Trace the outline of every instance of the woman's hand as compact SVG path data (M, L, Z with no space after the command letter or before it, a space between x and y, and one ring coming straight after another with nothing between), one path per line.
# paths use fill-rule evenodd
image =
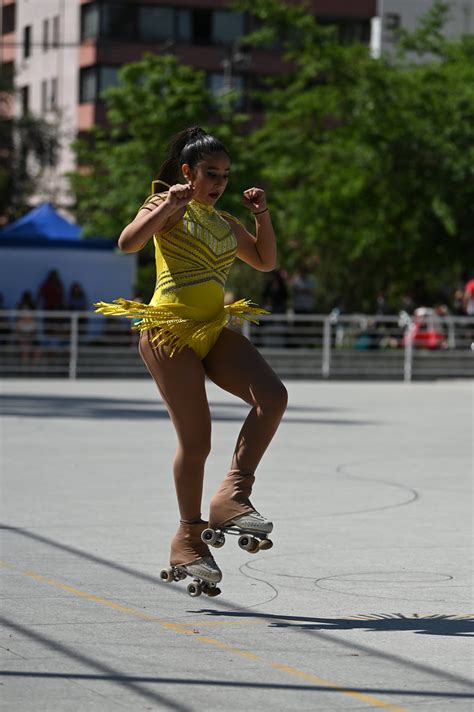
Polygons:
M243 192L243 203L245 207L254 213L262 212L267 208L265 191L262 189L254 187L248 189Z
M165 199L164 204L174 211L178 210L186 206L192 198L194 193L194 186L190 184L176 184L171 186Z

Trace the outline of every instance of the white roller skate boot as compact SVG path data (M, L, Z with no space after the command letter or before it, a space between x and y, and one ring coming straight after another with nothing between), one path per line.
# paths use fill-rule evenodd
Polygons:
M254 510L245 513L228 521L224 524L213 528L208 528L203 531L201 536L203 541L209 545L219 548L225 544L225 534L239 535L238 544L240 548L250 553L256 553L259 551L272 548L273 543L267 536L273 531L273 523L258 512Z
M160 571L160 578L167 583L182 580L189 576L193 578L193 582L187 585L187 593L193 597L199 596L203 593L211 597L218 596L222 592L216 585L222 580L222 573L210 552L208 546L204 545L201 535L208 522L198 522L194 523L182 522L172 542L171 549L170 566Z
M273 546L273 542L267 537L273 528L273 523L264 517L256 511L249 499L255 479L253 473L246 473L239 470L230 470L221 483L210 504L210 516L209 527L202 532L202 540L207 544L219 548L225 544L225 533L239 535L238 543L240 548L250 553L256 553L260 550L269 549Z

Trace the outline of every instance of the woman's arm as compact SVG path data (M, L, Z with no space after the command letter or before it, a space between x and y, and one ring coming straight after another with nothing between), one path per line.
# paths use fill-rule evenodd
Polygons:
M143 248L154 234L168 230L181 218L185 207L192 198L194 188L189 185L178 184L171 187L167 194L156 207L151 208L147 205L140 209L133 221L126 226L119 237L118 246L124 252L137 252Z
M266 201L265 191L258 188L252 188L244 191L243 198L244 205L254 213L255 219L255 237L242 226L237 223L231 222L237 241L237 257L258 270L264 272L274 270L276 263L276 239Z

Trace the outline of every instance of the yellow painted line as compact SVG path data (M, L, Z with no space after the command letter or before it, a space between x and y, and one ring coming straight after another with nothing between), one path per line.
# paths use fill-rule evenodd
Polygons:
M371 695L360 693L305 672L293 667L280 663L269 661L250 651L240 649L216 639L195 633L193 629L194 624L173 623L133 608L128 607L65 584L32 571L23 571L8 562L0 560L0 565L10 569L24 576L31 578L36 581L90 601L142 620L159 624L163 628L185 635L192 636L193 640L227 651L240 657L258 662L291 676L296 677L339 692L344 695L373 706L390 710L394 712L408 712L406 709L383 701Z
M249 621L214 621L210 622L206 621L191 622L186 625L197 627L202 627L225 626L260 626L258 625L267 626L269 621L257 620L251 620Z

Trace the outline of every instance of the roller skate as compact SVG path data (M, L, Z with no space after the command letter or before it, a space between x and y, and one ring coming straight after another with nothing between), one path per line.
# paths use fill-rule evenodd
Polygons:
M222 580L222 574L210 552L208 546L204 545L201 535L208 522L198 522L194 523L182 522L172 542L171 549L170 566L160 571L160 577L164 582L169 583L180 581L192 576L193 581L187 585L187 592L192 597L199 597L202 593L214 598L222 592L217 585Z
M254 553L272 548L273 542L268 537L273 528L273 523L254 510L235 518L224 524L218 526L205 528L201 535L202 541L211 546L219 548L225 544L226 534L238 536L238 546L249 553Z
M273 523L257 512L249 500L255 478L253 474L246 474L236 470L231 470L223 480L217 492L211 500L209 527L203 530L201 537L204 543L214 547L219 548L225 544L225 534L238 535L238 544L240 548L250 553L256 553L261 550L270 549L274 544L268 537L273 528Z

